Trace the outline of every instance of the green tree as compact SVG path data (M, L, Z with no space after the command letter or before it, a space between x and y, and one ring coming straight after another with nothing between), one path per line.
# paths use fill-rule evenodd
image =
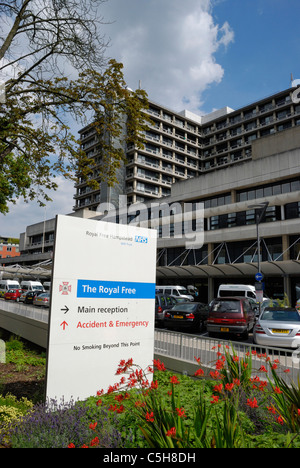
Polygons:
M78 176L88 179L95 169L95 162L80 149L75 128L85 126L92 121L99 136L99 147L102 157L102 167L98 176L112 185L115 181L115 171L125 160L125 146L133 143L143 145L142 133L147 127L147 119L143 110L148 106L147 95L143 90L132 91L127 88L123 73L123 65L113 60L106 60L104 55L107 44L99 32L102 20L99 16L99 7L106 0L49 0L45 3L39 0L13 0L0 3L1 32L0 43L0 77L5 83L5 94L0 95L0 212L8 213L8 202L13 202L22 195L26 201L35 199L42 205L50 199L46 191L58 188L54 178L59 174L76 182ZM74 78L66 77L65 68ZM127 132L123 131L124 122L127 126ZM96 182L89 182L94 187Z

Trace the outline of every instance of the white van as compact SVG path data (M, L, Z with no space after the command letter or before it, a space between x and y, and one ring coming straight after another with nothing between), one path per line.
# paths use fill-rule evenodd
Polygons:
M186 288L182 286L172 286L166 285L168 286L156 286L156 293L159 294L164 294L171 295L177 297L181 297L187 300L188 301L194 301L194 297L190 294Z
M43 282L43 286L45 291L50 291L51 287L51 282Z
M247 297L256 300L256 294L255 287L251 285L231 284L222 284L224 285L220 285L218 292L218 297L231 297L235 296L242 297Z
M0 280L0 297L3 297L6 292L10 289L21 289L19 282L15 280Z
M38 281L22 281L21 284L21 288L24 292L31 291L44 291L43 285Z

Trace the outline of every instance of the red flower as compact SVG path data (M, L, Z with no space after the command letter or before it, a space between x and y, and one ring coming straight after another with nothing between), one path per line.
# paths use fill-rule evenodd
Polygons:
M173 384L179 384L180 382L177 377L178 376L173 376L170 378L170 382Z
M221 382L221 384L214 386L214 391L220 393L221 393L223 389L223 385Z
M261 372L266 372L267 373L268 372L265 366L261 366L259 370Z
M254 408L258 408L258 406L256 398L252 399L254 400L248 399L247 401L247 405L250 407L254 409Z
M177 415L180 417L186 417L184 408L176 408Z
M216 361L216 369L218 370L222 370L224 367L224 363L223 361L219 359L219 360Z
M219 400L219 396L212 396L212 400L209 402L212 404L217 404Z
M202 369L198 369L195 373L194 376L200 376L200 377L204 375L204 371Z
M279 424L283 425L284 423L283 419L280 415L276 420Z
M167 431L166 436L173 437L177 436L176 435L176 429L177 428L173 427Z
M165 370L165 365L162 363L161 363L159 359L155 360L154 358L153 363L157 370L161 371L165 371L166 369Z
M90 429L95 430L97 425L97 422L93 423L92 422L89 426Z
M268 411L273 414L276 414L276 410L273 406L269 406L268 408L267 406Z
M225 386L225 389L230 392L232 391L234 387L234 383L229 384L228 382Z
M75 445L72 443L71 442L68 446L68 448L75 448Z
M274 387L273 389L275 393L280 394L282 393L281 389L278 387Z
M151 384L151 388L153 389L157 389L158 387L158 381L156 380L157 381L152 381Z
M217 380L222 378L222 375L217 371L213 372L212 370L210 373L210 377L211 375L212 379Z
M154 415L153 410L151 413L147 412L146 415L146 420L149 422L154 422Z
M98 437L95 437L90 443L91 446L95 446L99 445L100 441Z

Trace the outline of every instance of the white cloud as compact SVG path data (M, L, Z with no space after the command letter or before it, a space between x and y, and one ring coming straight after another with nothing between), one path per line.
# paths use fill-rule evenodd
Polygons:
M129 88L137 89L140 79L142 88L146 90L150 98L172 109L180 111L186 108L191 111L201 113L201 95L209 85L220 82L225 74L221 64L217 63L215 56L217 51L222 47L226 49L234 41L234 33L227 22L221 25L215 23L212 12L216 0L135 0L110 0L101 6L100 16L112 24L102 24L101 33L111 37L111 46L107 54L124 64L124 73ZM10 213L6 216L0 214L0 234L4 236L16 236L25 231L27 225L42 221L45 215L48 220L58 214L71 213L74 202L73 197L75 190L72 183L61 180L58 191L53 194L53 202L47 204L46 212L34 202L27 204L21 201L11 207ZM70 73L69 67L64 72Z
M224 73L222 66L216 62L215 55L221 46L227 47L234 41L234 34L230 26L227 22L222 25L215 24L212 14L212 5L211 0L162 0L110 0L106 5L103 13L106 19L116 22L103 30L111 36L111 47L108 53L113 57L123 62L126 81L131 88L137 88L140 79L143 88L148 92L149 98L176 110L181 110L185 107L192 111L198 111L201 106L201 94L211 83L218 83L222 80Z
M50 191L46 193L53 199L53 202L48 202L45 208L38 205L38 203L34 202L25 203L22 199L17 200L15 204L9 204L10 212L6 215L0 214L0 235L7 237L19 237L20 233L25 232L27 226L33 224L38 223L44 220L53 218L58 214L67 214L72 212L72 208L74 204L73 196L75 192L74 183L70 181L66 181L61 177L57 177L56 180L58 187L57 191Z

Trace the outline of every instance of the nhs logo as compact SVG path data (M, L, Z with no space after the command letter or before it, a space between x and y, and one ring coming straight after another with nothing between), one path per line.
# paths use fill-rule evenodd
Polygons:
M148 237L144 236L142 236L136 235L135 238L135 242L146 244L148 243Z

